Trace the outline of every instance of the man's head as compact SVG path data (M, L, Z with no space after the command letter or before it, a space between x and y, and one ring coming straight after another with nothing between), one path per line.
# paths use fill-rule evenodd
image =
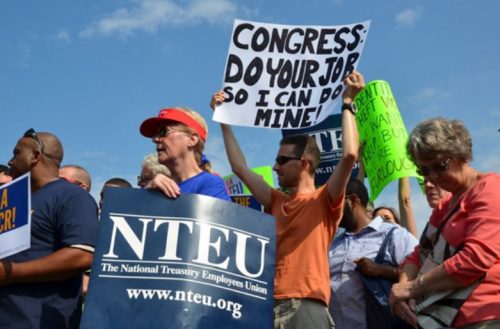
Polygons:
M320 151L313 137L306 135L291 135L283 138L280 142L280 148L277 155L275 164L273 168L277 172L279 185L284 188L288 188L297 186L301 174L305 174L314 177L314 175L320 160Z
M57 137L53 134L44 132L38 133L33 129L28 129L18 141L13 151L13 156L9 162L9 171L12 177L16 178L26 173L31 171L32 178L44 178L40 176L53 175L57 177L60 164L63 158L63 148L61 143Z
M122 178L117 177L109 179L105 182L101 190L100 194L99 209L102 209L104 195L104 191L106 187L117 187L132 188L132 185L126 180Z
M9 182L12 181L12 178L9 173L9 169L6 165L0 164L0 186Z
M59 176L64 179L83 188L85 190L89 192L91 188L91 179L88 171L84 168L78 165L64 165L59 170Z
M348 231L352 231L356 228L358 223L361 219L365 220L368 218L367 211L367 207L369 200L368 192L366 188L363 183L356 179L351 179L348 183L346 189L344 208L343 216L339 225L344 228Z

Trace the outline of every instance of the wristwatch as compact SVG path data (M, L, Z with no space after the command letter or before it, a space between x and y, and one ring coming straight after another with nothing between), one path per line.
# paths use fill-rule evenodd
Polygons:
M354 116L358 110L358 109L355 103L353 102L351 103L344 103L341 108L342 112L345 110L349 110Z

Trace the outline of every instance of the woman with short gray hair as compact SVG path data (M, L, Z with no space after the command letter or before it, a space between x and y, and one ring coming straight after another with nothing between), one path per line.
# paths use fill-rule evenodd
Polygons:
M412 325L430 329L446 327L461 328L500 328L500 300L497 295L500 288L500 175L495 173L481 174L469 165L472 158L472 142L468 131L461 121L435 118L420 123L411 133L408 144L408 152L417 167L417 172L430 182L452 193L441 201L434 210L422 235L419 245L403 264L400 274L400 281L393 286L389 301L392 311Z

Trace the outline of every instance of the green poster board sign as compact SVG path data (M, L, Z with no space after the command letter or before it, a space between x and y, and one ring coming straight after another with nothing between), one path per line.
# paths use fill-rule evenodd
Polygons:
M408 138L408 134L388 82L380 80L370 81L366 86L355 98L355 102L359 110L356 114L356 120L361 142L365 143L362 159L369 180L371 201L375 200L387 184L402 177L413 176L417 177L416 168L412 161L407 157L406 145Z
M223 177L229 192L230 196L245 195L251 195L251 193L246 185L235 175L231 174ZM264 181L265 181L272 187L274 186L273 182L272 171L272 167L268 166L263 166L261 167L252 168L252 172L253 171L262 177Z

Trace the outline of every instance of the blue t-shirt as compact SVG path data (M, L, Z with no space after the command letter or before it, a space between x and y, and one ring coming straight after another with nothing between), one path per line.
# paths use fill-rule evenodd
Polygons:
M14 262L23 262L41 258L51 254L59 249L73 245L84 245L93 246L97 231L98 222L97 215L97 206L91 195L79 187L64 180L59 179L45 185L31 195L31 248L5 259ZM0 328L38 329L69 328L78 328L81 316L81 304L82 298L81 291L82 275L78 274L68 279L50 282L12 284L0 287Z
M209 196L229 201L231 200L229 196L224 182L222 178L218 176L203 171L197 175L183 181L178 184L182 193L200 194Z

